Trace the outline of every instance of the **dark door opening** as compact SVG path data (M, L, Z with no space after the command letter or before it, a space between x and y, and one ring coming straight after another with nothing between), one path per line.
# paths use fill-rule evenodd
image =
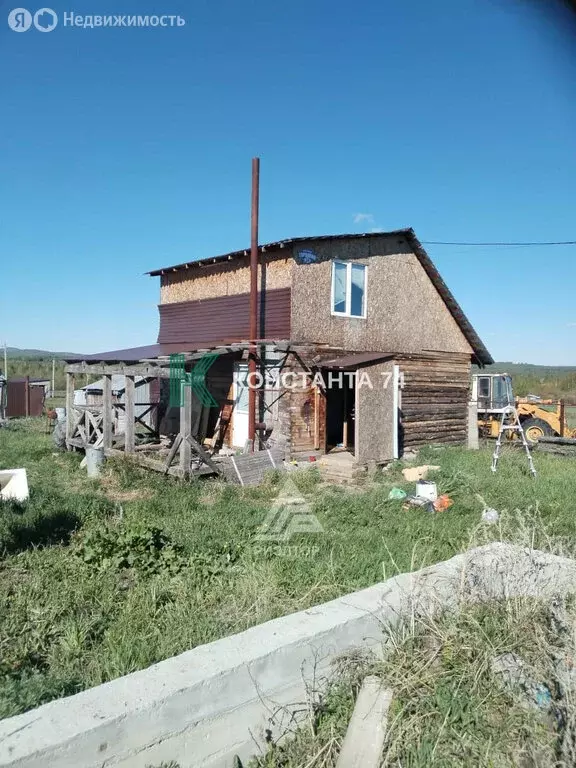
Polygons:
M341 372L332 372L332 376L323 375L327 385L326 390L326 452L336 449L354 451L355 441L355 377Z

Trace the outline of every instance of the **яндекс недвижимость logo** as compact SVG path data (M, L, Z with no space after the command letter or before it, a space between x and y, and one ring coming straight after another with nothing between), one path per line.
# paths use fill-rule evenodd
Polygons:
M11 29L16 32L27 32L33 25L39 32L50 32L58 25L58 17L55 11L49 8L42 8L38 10L33 14L28 10L24 8L17 8L10 11L8 15L8 24Z
M26 32L33 27L40 32L50 32L56 28L60 20L62 28L79 29L136 28L185 28L186 20L178 14L94 14L79 14L74 11L65 11L59 16L52 8L41 8L34 13L25 8L14 8L8 14L8 25L13 32Z

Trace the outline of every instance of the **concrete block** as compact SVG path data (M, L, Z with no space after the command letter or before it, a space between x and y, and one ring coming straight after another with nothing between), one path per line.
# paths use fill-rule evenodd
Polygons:
M375 676L368 676L364 681L358 696L342 747L335 768L379 768L386 734L388 709L392 700L392 690L386 689L380 677Z
M468 449L475 450L479 449L478 413L477 408L477 402L470 402L468 405L467 438L467 445Z
M235 753L245 760L265 746L265 729L277 739L307 696L307 684L324 685L331 672L332 662L341 655L359 648L378 655L385 653L389 628L400 621L458 606L462 602L525 596L545 598L576 592L576 562L507 544L492 543L415 573L404 574L374 586L315 607L270 621L229 637L199 647L135 673L0 722L0 766L15 768L140 768L175 759L184 768L229 768Z
M3 500L15 500L21 502L27 501L29 497L29 493L27 477L27 473L25 468L12 469L0 470L0 498Z

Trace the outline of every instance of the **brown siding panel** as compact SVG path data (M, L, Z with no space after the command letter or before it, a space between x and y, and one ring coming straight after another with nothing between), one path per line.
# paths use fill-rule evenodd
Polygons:
M184 343L192 345L201 345L213 342L238 341L249 339L249 293L202 300L159 305L160 321L159 343ZM259 293L259 338L290 338L290 320L291 292L289 288L266 291L264 304ZM262 327L262 315L264 315L264 322Z
M24 381L7 381L7 397L6 416L10 418L26 416L26 385ZM29 404L30 410L29 415L33 417L41 416L44 406L45 392L43 386L29 386Z

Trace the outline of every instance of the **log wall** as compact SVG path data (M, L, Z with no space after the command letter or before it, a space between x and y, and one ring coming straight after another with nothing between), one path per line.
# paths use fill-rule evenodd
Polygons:
M431 353L397 359L403 379L400 404L400 441L404 449L410 449L433 443L448 444L462 444L466 442L467 434L467 408L470 395L470 359L468 355L435 355Z

